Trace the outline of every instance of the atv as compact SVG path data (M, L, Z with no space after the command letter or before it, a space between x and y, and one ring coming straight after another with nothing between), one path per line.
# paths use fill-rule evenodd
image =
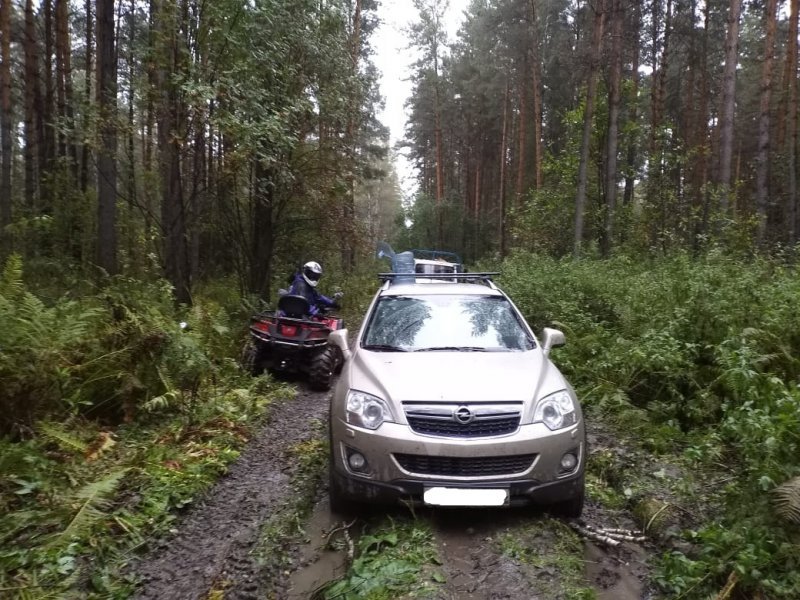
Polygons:
M327 309L322 307L318 316L308 316L309 304L305 297L286 294L279 298L277 311L266 311L251 317L250 335L243 354L243 365L255 376L265 372L299 374L306 377L312 389L325 391L330 389L334 375L340 373L344 360L339 346L327 343L330 332L344 328L344 320L339 317L326 315Z

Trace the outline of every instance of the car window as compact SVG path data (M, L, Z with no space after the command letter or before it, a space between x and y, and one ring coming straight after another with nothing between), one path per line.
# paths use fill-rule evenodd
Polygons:
M387 351L425 351L448 350L471 351L521 351L533 348L534 344L508 300L500 296L424 295L420 296L385 296L379 299L367 327L362 344L367 349Z

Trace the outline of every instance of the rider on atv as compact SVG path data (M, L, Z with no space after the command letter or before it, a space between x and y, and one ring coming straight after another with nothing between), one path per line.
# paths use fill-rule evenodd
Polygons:
M288 292L289 295L303 296L309 302L309 314L312 316L317 316L324 307L339 309L340 307L336 300L343 294L339 292L334 293L334 298L330 298L318 292L316 287L322 275L322 268L318 262L310 261L303 265L302 269L297 272L294 277Z

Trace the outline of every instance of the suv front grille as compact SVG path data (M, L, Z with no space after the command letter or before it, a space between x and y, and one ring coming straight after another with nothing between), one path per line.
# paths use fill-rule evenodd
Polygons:
M477 420L465 425L452 420L443 420L439 418L433 418L407 415L408 421L412 430L418 433L429 435L435 435L449 437L461 437L466 438L505 435L515 432L518 428L520 420L519 415L510 417Z
M490 457L450 457L402 454L394 454L394 457L403 469L412 473L437 476L460 477L472 477L510 475L523 472L530 468L536 458L536 454L532 454Z
M406 418L411 429L416 433L443 437L462 438L492 437L513 434L518 430L521 420L522 402L483 403L419 402L408 402L404 404Z

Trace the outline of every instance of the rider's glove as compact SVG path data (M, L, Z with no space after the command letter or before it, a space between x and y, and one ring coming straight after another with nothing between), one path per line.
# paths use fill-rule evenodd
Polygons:
M338 291L334 293L333 297L336 299L337 299L341 298L344 294L344 292L340 291Z

